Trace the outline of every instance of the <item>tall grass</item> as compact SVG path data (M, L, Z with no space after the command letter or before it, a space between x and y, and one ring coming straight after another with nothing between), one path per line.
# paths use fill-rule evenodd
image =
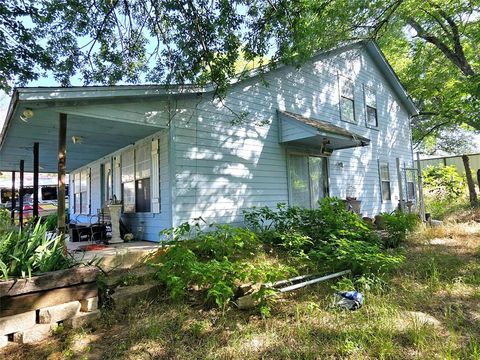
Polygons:
M31 277L32 275L67 268L73 266L73 259L64 253L63 245L63 239L61 235L51 235L47 233L47 225L38 223L33 226L28 226L23 230L16 229L7 231L0 234L0 280L7 280L11 277Z

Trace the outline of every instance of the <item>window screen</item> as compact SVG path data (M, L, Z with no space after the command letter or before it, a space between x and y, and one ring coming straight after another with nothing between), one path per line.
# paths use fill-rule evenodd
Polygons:
M339 76L340 90L340 107L341 119L347 121L351 122L355 122L355 116L354 93L354 85L352 81L342 76Z
M317 206L319 200L325 196L326 192L326 162L325 158L319 157L314 157L302 155L289 155L289 169L291 200L291 205L308 208L313 208Z
M367 87L364 87L365 97L366 113L366 117L367 125L371 127L377 127L378 125L377 110L376 93L374 90Z
M140 179L149 178L151 171L151 144L149 143L140 147L135 150L135 178L136 180Z
M391 200L390 176L389 171L389 167L388 163L381 163L379 167L380 169L380 176L382 195L382 200Z

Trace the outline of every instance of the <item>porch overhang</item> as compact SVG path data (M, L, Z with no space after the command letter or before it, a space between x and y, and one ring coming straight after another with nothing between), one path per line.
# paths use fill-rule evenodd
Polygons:
M346 129L327 122L311 118L304 117L304 116L286 111L279 111L278 114L280 126L279 133L279 142L285 144L311 147L316 148L321 148L322 151L329 152L336 150L344 149L363 146L369 146L370 140L360 135L353 133Z
M111 100L105 99L106 107L102 109L102 102L83 99L81 103L76 99L63 97L60 102L54 98L30 98L29 92L23 93L17 89L14 93L12 98L0 141L0 171L18 171L20 159L25 161L25 171L32 171L33 165L33 144L39 142L40 154L40 172L57 172L58 160L58 145L59 113L67 114L67 139L66 171L70 172L140 140L161 130L166 126L146 122L143 116L138 116L138 120L133 117L138 115L128 111L123 119L119 109L115 110L115 105ZM34 115L25 118L26 110ZM84 94L89 92L88 88L83 90ZM103 110L93 112L93 108Z

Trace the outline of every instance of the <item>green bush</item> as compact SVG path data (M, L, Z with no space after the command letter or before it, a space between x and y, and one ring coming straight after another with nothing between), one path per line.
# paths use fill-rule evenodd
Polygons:
M63 240L61 236L55 236L48 239L46 227L39 222L33 227L27 227L23 230L14 230L0 235L0 280L8 280L9 277L31 277L32 274L38 274L46 272L68 268L73 265L73 260L63 253Z
M395 211L391 213L383 213L379 215L383 217L383 227L386 231L388 235L384 241L385 247L390 248L395 248L399 246L405 242L408 232L413 231L419 222L419 218L416 214L399 211Z
M460 198L450 200L446 199L439 199L434 197L425 197L425 202L426 212L430 214L433 219L437 219L442 220L448 216L454 214L458 213L465 210L471 209L470 203L467 197L458 197Z
M275 290L265 285L298 273L298 268L304 273L321 273L349 269L355 274L380 274L391 269L403 261L403 255L385 251L376 233L357 215L348 211L342 200L335 198L327 198L319 202L318 209L306 209L279 204L275 210L265 207L252 209L244 212L247 228L240 228L227 225L212 225L204 232L198 224L183 224L176 228L163 231L161 235L170 240L168 250L152 265L156 267L156 276L166 287L172 298L184 297L193 288L203 293L207 301L214 301L219 308L225 309L232 300L239 285L243 283L257 284L259 290L255 296L259 301L261 314L268 317L269 305L274 298ZM255 263L255 258L262 254L273 258L277 265L273 266L267 262ZM296 270L290 265L295 264Z
M0 210L0 235L13 230L15 228L14 227L11 223L11 214L9 210L3 208L1 209Z
M288 208L283 204L279 204L275 211L267 207L255 208L244 212L246 225L258 232L262 240L285 252L292 257L302 260L311 271L330 271L350 269L355 273L364 273L385 271L395 266L402 261L403 257L385 253L377 235L358 215L347 210L343 201L337 198L326 198L319 202L318 209L307 209L295 207Z
M152 266L156 267L156 276L167 288L172 298L180 298L185 296L190 288L196 288L206 294L207 301L212 300L220 308L224 310L232 299L239 285L244 282L271 282L294 273L294 269L284 266L273 268L255 266L248 262L248 258L258 253L261 249L260 243L256 234L248 229L234 227L227 225L211 225L207 231L202 231L198 225L183 224L177 228L170 229L162 232L164 236L170 237L174 235L176 240L170 242L168 249Z
M426 197L432 197L438 200L445 200L450 201L463 196L466 190L466 182L463 176L459 174L454 166L429 166L422 171L424 189Z

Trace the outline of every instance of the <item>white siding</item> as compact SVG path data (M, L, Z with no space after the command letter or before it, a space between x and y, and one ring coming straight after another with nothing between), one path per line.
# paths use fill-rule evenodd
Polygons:
M182 113L173 118L174 131L175 177L174 198L174 225L201 217L207 222L225 222L242 223L242 209L257 205L275 206L279 202L288 202L286 153L286 147L279 144L278 125L276 110L284 110L333 123L372 140L368 147L335 151L329 160L330 195L345 198L347 189L350 185L362 203L363 215L373 215L381 211L391 211L396 207L399 197L395 161L396 156L400 158L402 164L412 165L412 157L408 114L394 94L384 78L365 51L357 49L305 64L299 71L286 67L265 75L270 86L266 87L256 78L234 85L224 102L235 113L248 112L247 120L241 125L233 125L232 121L239 120L220 102L213 103L210 99L181 104ZM353 79L355 86L355 102L356 124L340 121L338 82L338 73ZM365 127L365 113L363 85L367 85L377 91L378 130ZM381 202L377 159L390 162L392 201Z
M123 214L122 218L135 236L139 239L154 241L159 241L159 232L164 229L171 227L171 199L169 157L169 130L163 130L152 137L160 139L160 145L159 153L160 161L159 177L160 199L160 213L137 213ZM85 166L91 169L91 214L96 214L97 209L101 208L101 164L113 157L114 161L114 193L120 201L121 197L120 170L120 163L114 159L121 159L121 153L127 148L119 150ZM88 222L89 218L85 216L81 216L76 219L80 222ZM73 201L70 201L70 215L73 214ZM138 142L151 141L152 136ZM72 215L72 220L75 220L76 216ZM79 170L72 172L72 175Z
M328 160L330 195L345 198L348 190L362 200L362 213L370 216L382 211L392 211L396 206L399 198L395 160L398 156L408 167L412 165L411 138L408 114L366 51L359 48L340 53L331 53L305 64L300 70L284 67L265 75L268 87L256 77L233 85L223 102L213 101L210 93L160 101L150 100L133 104L118 104L107 109L120 117L119 121L145 123L169 127L168 131L160 131L160 191L161 213L125 214L124 218L134 233L143 233L143 239L158 240L159 230L201 217L207 222L242 224L243 218L242 209L265 205L273 207L279 202L288 203L287 146L279 143L279 124L276 110L287 111L333 123L371 140L370 146L335 151ZM339 73L353 80L355 91L354 95L356 123L348 123L340 120L338 78ZM364 85L376 91L379 128L368 129L365 122ZM377 162L389 161L391 182L392 200L382 203ZM81 110L85 115L103 117L106 112L104 107L93 106ZM119 164L114 161L114 193L120 198L120 183L117 169ZM90 165L94 175L105 157ZM249 113L240 125L236 114ZM121 150L107 156L119 158ZM286 131L294 138L303 135ZM91 192L93 197L99 197L100 193ZM310 148L305 152L314 152L319 150Z

